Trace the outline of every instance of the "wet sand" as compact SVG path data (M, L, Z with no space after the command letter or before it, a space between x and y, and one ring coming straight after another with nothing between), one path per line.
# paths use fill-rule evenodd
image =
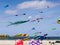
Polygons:
M0 40L0 45L15 45L15 40ZM43 40L41 45L52 45L54 44L49 43L49 41L54 42L57 40ZM24 41L24 45L29 45L29 41ZM54 45L60 45L60 43L55 43Z

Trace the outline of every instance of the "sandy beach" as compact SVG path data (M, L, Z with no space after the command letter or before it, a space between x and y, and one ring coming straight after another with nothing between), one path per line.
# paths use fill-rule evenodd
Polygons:
M15 45L15 40L0 40L0 45ZM54 42L57 40L43 40L41 45L52 45L54 44L49 43L49 41ZM29 45L29 41L24 41L24 45ZM60 43L55 43L54 45L60 45Z

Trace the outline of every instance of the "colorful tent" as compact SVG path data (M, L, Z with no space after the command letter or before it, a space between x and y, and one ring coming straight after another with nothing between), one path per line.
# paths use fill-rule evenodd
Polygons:
M18 40L15 41L15 45L23 45L23 40L18 39Z
M29 42L30 45L40 45L42 43L38 40L31 39Z

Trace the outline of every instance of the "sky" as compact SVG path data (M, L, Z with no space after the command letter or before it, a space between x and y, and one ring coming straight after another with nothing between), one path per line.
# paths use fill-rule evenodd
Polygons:
M41 35L45 35L43 34L47 33L49 37L50 36L60 36L60 24L56 23L58 22L56 21L60 19L60 2L59 4L60 0L0 0L0 34L7 34L11 36L16 34L20 33L24 34L23 33L29 34L31 36L36 32L41 32L40 36ZM31 21L22 24L7 26L12 23L9 22L15 23L13 22L22 21L27 21L25 20L29 20ZM38 21L36 19L39 18L44 18L39 20L41 22L36 22ZM36 20L36 21L32 22L30 22L34 20ZM39 13L42 11L44 13ZM27 15L22 15L25 13ZM36 28L34 30L31 28ZM55 28L55 30L51 30L54 28ZM46 7L49 6L49 8ZM14 16L17 15L19 16Z

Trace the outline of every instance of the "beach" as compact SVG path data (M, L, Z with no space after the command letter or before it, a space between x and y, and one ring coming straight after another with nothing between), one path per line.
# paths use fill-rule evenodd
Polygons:
M15 45L15 40L0 40L0 45ZM43 39L42 44L39 45L52 45L54 44L49 43L49 41L54 42L57 40L44 40ZM24 41L24 45L29 45L29 41ZM55 43L54 45L60 45L60 43Z

